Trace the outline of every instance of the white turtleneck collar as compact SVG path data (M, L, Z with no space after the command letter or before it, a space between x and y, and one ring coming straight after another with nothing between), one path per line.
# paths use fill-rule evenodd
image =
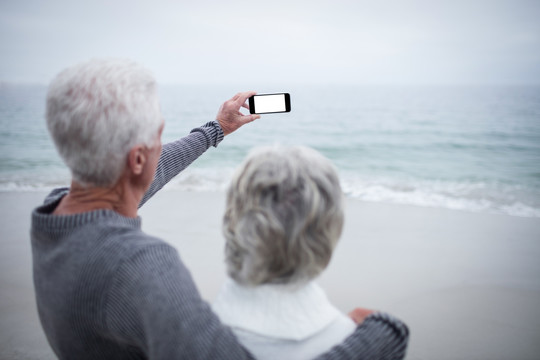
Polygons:
M267 284L254 287L246 287L238 284L231 279L227 279L216 299L213 308L223 322L231 327L246 330L264 336L283 339L302 340L320 331L342 314L330 303L322 289L314 281L300 287L289 285Z

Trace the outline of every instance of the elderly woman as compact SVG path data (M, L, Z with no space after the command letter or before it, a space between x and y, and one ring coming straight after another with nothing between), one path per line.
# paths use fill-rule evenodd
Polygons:
M32 214L31 233L36 300L41 323L50 344L59 359L242 359L251 357L201 298L189 273L174 248L142 231L137 209L171 179L212 146L217 146L224 136L248 122L257 119L258 115L244 115L239 111L252 92L240 93L222 105L215 120L195 129L186 138L161 146L161 134L164 124L160 110L155 81L148 71L129 61L95 60L72 67L59 74L50 85L47 97L47 125L59 153L71 171L72 181L70 188L55 189ZM364 347L362 340L365 328L360 327L339 347L324 356L328 359L353 359ZM393 343L402 343L401 337L397 335Z
M343 199L338 177L331 163L316 151L305 147L270 147L258 149L250 155L235 175L228 191L223 226L226 243L226 266L231 279L225 283L213 306L222 321L232 327L239 340L259 359L311 359L341 342L355 330L355 323L332 305L314 280L327 266L342 230L343 220ZM390 359L403 357L404 343L391 343L396 334L392 329L403 329L404 325L389 316L359 309L359 316L365 319L362 325L370 328L363 341L374 346L361 352L364 359L380 359L380 349L384 348Z
M176 250L161 240L145 234L141 229L141 220L137 215L137 208L211 146L217 146L224 136L259 116L240 114L239 109L253 93L241 93L225 103L218 113L216 120L195 129L185 138L162 146L161 135L164 125L158 99L156 82L148 71L129 61L117 60L95 60L69 68L58 75L50 85L47 97L47 125L57 150L72 173L71 187L54 190L46 199L44 204L33 211L31 232L36 300L41 323L51 347L60 359L146 359L215 358L232 356L239 359L251 357L201 299L188 271L180 260Z

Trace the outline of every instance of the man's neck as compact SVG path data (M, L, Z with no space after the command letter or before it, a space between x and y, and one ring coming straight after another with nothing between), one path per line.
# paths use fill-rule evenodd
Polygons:
M103 187L84 187L73 180L69 192L61 201L53 213L55 215L69 215L87 212L102 209L112 210L124 216L133 218L137 217L137 209L142 196L138 194L136 190L131 187L124 181L120 180L117 184L109 188Z

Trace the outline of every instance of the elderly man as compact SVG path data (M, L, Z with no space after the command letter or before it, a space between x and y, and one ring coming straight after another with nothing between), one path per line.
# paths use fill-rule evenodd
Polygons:
M59 153L71 171L72 181L70 188L56 189L45 199L44 204L33 211L31 233L36 299L41 322L51 347L60 359L215 359L219 358L242 359L251 357L201 298L191 277L175 250L164 242L141 231L141 221L137 214L137 208L211 146L217 146L224 136L234 131L246 123L257 119L258 115L244 115L239 111L252 92L240 93L222 105L215 120L195 129L186 137L163 146L160 139L164 124L160 111L155 80L146 70L128 61L95 60L68 69L58 75L50 85L47 98L47 125ZM322 358L341 359L361 358L365 348L375 350L381 359L403 357L408 331L402 324L386 317L359 325L354 334ZM375 344L365 334L382 327L388 336Z

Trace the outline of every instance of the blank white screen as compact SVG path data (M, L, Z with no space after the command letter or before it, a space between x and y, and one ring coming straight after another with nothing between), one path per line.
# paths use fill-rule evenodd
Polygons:
M256 113L277 112L282 112L286 111L285 98L284 94L278 94L276 95L272 95L254 96L254 100L255 110Z

